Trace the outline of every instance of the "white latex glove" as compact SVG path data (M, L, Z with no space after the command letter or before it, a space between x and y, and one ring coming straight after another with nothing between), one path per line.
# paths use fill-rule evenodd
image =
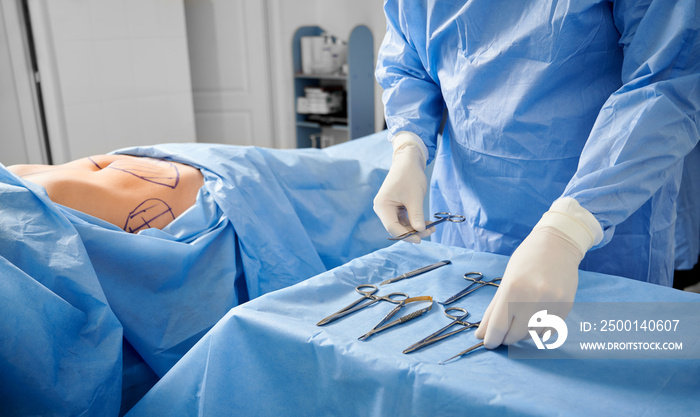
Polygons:
M572 307L578 283L578 267L586 252L593 246L602 240L603 232L601 226L592 214L582 207L572 198L563 198L554 202L528 236L514 252L507 265L501 284L486 311L479 327L474 336L484 340L484 346L491 349L503 344L507 345L515 343L528 336L528 322L531 316L538 311L546 308L548 314L554 314L565 320ZM511 301L520 303L509 305Z
M427 179L425 173L426 163L428 154L427 149L421 139L416 135L410 132L399 132L392 138L393 152L392 163L388 173L374 200L374 210L388 232L395 237L412 230L421 232L405 239L406 242L420 243L421 239L430 235L435 228L426 230L423 209L423 204L427 186Z

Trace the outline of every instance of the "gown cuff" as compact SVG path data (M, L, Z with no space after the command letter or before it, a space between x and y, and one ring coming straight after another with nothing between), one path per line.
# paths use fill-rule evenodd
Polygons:
M427 148L425 144L421 138L413 132L407 131L400 131L391 138L391 142L395 153L398 150L408 146L417 146L420 150L423 157L423 166L425 166L427 162L429 153Z
M569 237L572 242L584 253L594 246L600 243L603 238L603 230L596 218L590 212L584 208L574 199L570 197L565 197L556 200L535 227L552 227Z

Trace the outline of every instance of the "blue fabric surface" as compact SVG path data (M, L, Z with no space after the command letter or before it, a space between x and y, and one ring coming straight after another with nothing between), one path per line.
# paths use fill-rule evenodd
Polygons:
M236 234L229 221L210 199L206 190L201 190L196 204L163 230L147 229L136 235L127 233L117 227L64 207L64 214L72 221L86 248L95 271L112 309L124 327L124 336L139 354L158 375L162 376L228 310L239 303L237 281L242 280L243 271L236 257ZM178 229L178 234L167 233ZM210 210L199 210L206 206Z
M678 215L675 232L675 270L691 270L696 264L700 255L700 144L684 159L683 174L678 200Z
M156 378L165 374L226 312L243 301L298 282L389 244L386 232L372 210L372 200L386 174L392 154L385 132L325 149L280 150L207 144L181 144L124 150L120 152L175 160L200 168L206 180L194 205L162 230L148 229L132 235L99 219L50 202L42 188L24 182L2 167L0 234L1 305L3 342L0 348L0 379L0 409L23 414L72 415L117 415L123 376L126 409ZM122 330L126 341L122 371Z
M387 32L378 56L377 79L382 86L388 128L392 135L400 131L414 132L425 142L436 164L430 187L431 210L465 214L469 228L436 230L432 240L485 252L510 255L556 198L572 197L597 217L605 233L601 248L588 252L581 268L671 286L673 269L675 202L681 177L682 161L700 139L700 8L695 0L666 1L550 0L531 2L496 1L386 0ZM443 136L437 135L445 109L447 117Z
M65 208L65 213L79 232L112 308L123 325L126 339L160 377L231 308L246 300L298 282L388 244L385 231L372 211L371 202L385 175L390 161L391 146L386 141L386 131L378 134L322 150L307 149L282 150L209 144L171 144L122 150L118 153L159 158L185 163L199 168L206 179L196 204L163 230L148 229L134 235L87 215Z
M77 232L40 188L22 181L0 165L0 416L31 415L54 416L114 416L119 412L122 381L122 327L109 306L81 239Z
M380 303L320 328L315 323L357 299L355 285L379 282L443 259L452 260L452 264L398 283L379 287L378 295L401 290L411 296L430 295L441 301L465 287L462 273L480 270L487 279L500 276L505 268L507 257L427 242L417 245L400 242L293 286L271 293L233 309L129 412L128 416L215 416L232 414L264 416L292 415L375 416L400 415L492 415L496 416L591 415L695 415L700 405L697 392L700 387L700 363L696 360L511 360L504 346L494 351L480 350L445 366L437 363L476 343L471 330L409 355L400 353L405 347L447 324L439 306L427 315L362 342L357 340L391 309ZM619 277L581 271L576 301L669 301L700 302L700 296ZM496 289L483 288L455 304L471 311L470 321L479 321Z

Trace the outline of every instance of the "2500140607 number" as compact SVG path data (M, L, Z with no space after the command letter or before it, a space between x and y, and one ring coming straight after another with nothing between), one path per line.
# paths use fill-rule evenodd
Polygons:
M667 319L665 320L659 319L657 320L601 320L600 323L601 324L600 331L615 332L647 331L652 332L667 332L676 331L679 321Z

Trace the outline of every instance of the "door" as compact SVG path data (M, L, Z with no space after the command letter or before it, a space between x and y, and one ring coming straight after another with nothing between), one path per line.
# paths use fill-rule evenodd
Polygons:
M236 145L275 146L271 100L269 58L267 35L267 17L266 2L255 0L189 0L185 2L197 138L198 142L212 142Z
M7 165L30 163L46 163L50 161L44 141L38 98L36 93L35 74L32 64L29 46L29 40L26 36L26 22L21 0L0 0L0 163Z

